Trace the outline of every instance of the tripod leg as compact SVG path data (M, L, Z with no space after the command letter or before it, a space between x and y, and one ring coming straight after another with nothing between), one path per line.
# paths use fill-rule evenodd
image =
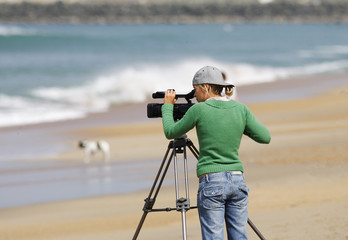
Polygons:
M174 141L174 169L175 179L176 197L177 211L181 211L182 221L182 235L184 240L188 239L187 238L186 214L186 211L190 209L189 191L188 180L188 175L187 158L186 149L187 143L186 139L182 139ZM184 175L185 197L179 198L178 174L177 159L177 154L176 156L177 151L181 153L183 153Z
M181 210L182 218L182 225L183 239L186 240L187 238L187 233L186 216L187 207L188 209L190 208L189 193L188 176L187 158L186 148L184 148L184 171L185 185L186 203L186 207Z
M198 150L191 141L191 140L188 139L187 142L187 144L190 150L197 160L199 159L199 152Z
M171 162L173 155L173 151L169 159L167 159L169 153L170 147L170 145L169 145L157 174L148 196L145 200L145 203L143 209L143 214L137 228L135 233L132 239L136 240L139 234L147 215L152 209L153 206L155 202L160 189ZM164 167L166 163L166 167L164 169ZM157 185L157 189L155 191L155 189ZM152 196L154 192L154 196L152 198ZM160 180L158 184L158 182L159 178Z
M181 212L182 218L182 228L183 240L186 240L187 238L187 234L186 219L186 210L184 209L183 208Z
M139 234L143 224L148 213L149 212L145 212L144 210L144 212L139 223L135 233L132 239L135 240L136 240Z
M266 240L266 239L262 234L252 222L248 217L248 221L247 221L249 225L259 237L261 240Z

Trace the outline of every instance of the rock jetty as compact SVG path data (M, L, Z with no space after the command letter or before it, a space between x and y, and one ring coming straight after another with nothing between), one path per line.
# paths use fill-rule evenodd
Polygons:
M0 3L0 22L14 22L77 23L83 22L90 23L184 23L207 22L319 22L335 22L339 23L348 22L348 1L340 1L328 2L312 1L306 4L288 1L280 1L263 4L257 2L251 3L238 3L230 1L206 2L172 2L168 1L143 3L134 1L128 2L106 2L100 3L70 2L70 3L59 1L46 4L34 2L25 2L12 4L8 3Z

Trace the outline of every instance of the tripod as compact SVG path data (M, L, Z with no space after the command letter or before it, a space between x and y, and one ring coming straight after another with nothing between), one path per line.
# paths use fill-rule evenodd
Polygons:
M144 200L145 202L143 209L143 214L141 218L135 233L132 240L136 240L139 234L146 217L149 212L169 211L176 210L181 212L182 222L182 232L183 240L187 240L186 216L186 212L191 209L196 208L198 206L191 207L190 205L189 192L188 179L187 158L186 147L188 147L197 160L199 156L199 152L190 139L188 139L186 135L182 136L182 137L172 140L169 144L166 152L160 167L150 191L148 197ZM156 199L165 177L171 162L174 157L175 192L176 190L176 208L169 208L153 209ZM177 153L183 154L184 164L184 175L185 197L179 197L178 175L177 162ZM261 233L251 221L248 217L248 223L255 233L259 236L261 240L266 240ZM170 157L168 158L171 149Z

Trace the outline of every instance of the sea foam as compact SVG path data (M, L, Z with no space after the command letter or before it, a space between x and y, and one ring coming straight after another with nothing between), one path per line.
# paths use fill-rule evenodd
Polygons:
M234 84L236 87L250 84L275 81L285 79L294 76L316 74L341 71L348 68L348 60L334 61L330 61L302 66L292 67L284 67L258 66L242 63L235 63L221 62L207 58L205 59L189 59L179 62L156 64L158 63L139 64L120 68L116 67L101 74L93 80L78 85L67 87L56 86L54 87L38 87L30 91L31 98L3 95L0 96L0 126L5 126L25 124L71 119L84 117L89 113L106 111L111 104L137 103L145 101L150 98L152 93L156 91L161 91L171 88L175 89L179 93L186 93L192 90L192 78L197 70L206 65L218 66L223 71L227 74L228 81Z
M6 25L0 25L0 36L10 36L27 35L32 35L36 33L36 30L32 29L25 28L16 26Z

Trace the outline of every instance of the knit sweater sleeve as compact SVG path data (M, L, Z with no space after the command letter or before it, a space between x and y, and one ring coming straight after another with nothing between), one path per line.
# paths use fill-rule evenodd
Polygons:
M172 104L163 104L162 109L161 107L162 113L162 120L163 128L165 135L167 139L172 139L177 138L188 132L190 130L195 126L195 119L194 109L193 111L194 106L189 109L186 113L183 118L176 122L175 122L173 117L174 105Z
M271 139L271 136L269 130L260 122L259 122L248 108L246 108L246 124L244 132L244 134L248 136L258 143L266 143L266 144L270 143Z

